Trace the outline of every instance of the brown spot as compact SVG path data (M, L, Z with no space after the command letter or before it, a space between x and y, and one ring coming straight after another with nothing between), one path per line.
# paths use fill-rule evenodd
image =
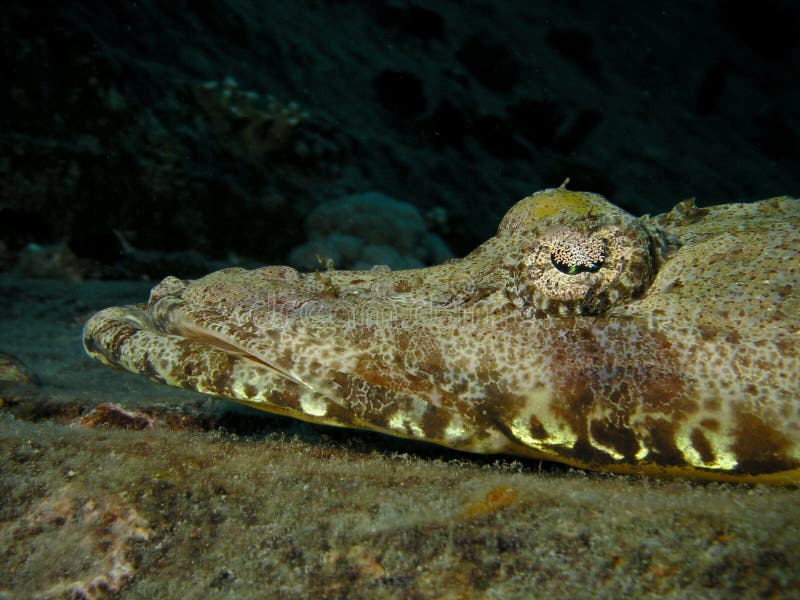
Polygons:
M651 452L646 459L660 465L673 466L685 465L685 461L681 452L677 447L675 440L675 435L677 428L675 423L662 419L648 419L647 427L648 431L648 436L645 442L646 447L650 448Z
M715 457L712 446L702 430L696 428L691 431L690 440L694 449L698 452L703 462L710 463L714 461Z
M680 278L678 278L668 285L668 290L677 289L683 288L683 283Z
M738 463L737 471L756 474L778 472L798 468L798 461L789 457L788 452L791 444L784 434L778 431L766 423L759 417L752 414L744 413L739 415L734 433L736 438L731 447L737 458Z
M538 439L544 439L548 437L548 434L545 428L539 419L535 415L531 415L529 422L529 432L532 437Z
M335 422L343 425L352 426L354 422L353 413L348 409L334 402L326 402L326 408L325 421ZM297 410L300 410L299 394L295 403L298 408ZM283 402L288 404L284 398Z
M164 378L160 375L156 368L153 364L149 353L145 353L141 358L141 359L136 365L136 372L141 375L153 380L164 382Z
M704 408L711 412L717 412L721 406L721 402L719 398L712 398L704 400L703 404Z
M578 439L574 451L607 464L617 462L608 454L596 449L592 457L589 431L599 443L620 453L629 461L634 462L636 454L643 445L652 450L647 460L666 465L684 464L684 460L674 441L675 432L680 424L698 409L697 403L690 399L690 391L668 338L636 321L605 322L596 318L589 324L582 320L561 319L546 341L546 346L552 349L553 380L556 384L556 393L550 407L554 414L567 423ZM631 427L630 421L633 414L645 415L647 420L644 426ZM598 414L608 415L607 419L588 423L589 415ZM646 430L639 439L636 432Z
M590 441L584 437L579 437L572 448L573 449L560 451L561 456L577 461L582 464L598 467L618 462L607 452L592 445Z
M229 355L220 355L214 365L214 369L210 375L211 382L213 389L229 397L232 395L231 390L232 379L231 375L236 358Z
M701 339L705 341L709 341L714 339L718 334L717 330L705 324L701 324L697 326L697 331L699 334Z
M406 280L398 280L394 286L394 291L397 293L406 293L411 292L413 288L411 286Z
M450 384L450 388L454 396L459 396L465 393L469 385L469 381L465 378L453 382Z
M562 420L569 424L570 428L576 435L586 437L587 429L586 417L595 401L595 397L592 391L584 382L576 381L568 388L562 387L552 401L549 409Z
M397 399L383 387L370 382L366 382L362 378L342 372L332 372L331 379L338 387L337 396L341 398L357 398L361 404L363 398L363 406L355 411L360 418L379 428L388 429L389 418L397 411ZM369 393L365 396L365 385L369 385ZM330 409L336 406L333 402L329 404ZM351 406L356 406L351 400Z
M430 331L398 331L394 341L398 354L401 358L401 368L416 372L428 373L440 380L444 377L444 359L440 348L434 337L430 335Z
M796 344L793 338L789 335L782 333L778 333L774 339L774 344L782 356L793 356L797 354Z
M363 324L358 324L348 332L345 341L358 345L366 341L374 340L376 336L375 326Z
M80 424L89 428L108 427L123 429L139 430L152 429L155 425L155 419L148 413L127 408L111 403L102 403L97 406L79 420Z
M134 337L139 331L130 326L125 325L115 329L114 334L107 346L97 346L92 339L87 345L90 349L94 349L105 355L113 364L120 365L122 348L130 338ZM105 340L104 330L98 337ZM118 322L112 322L108 327L113 324L115 326L119 325Z
M781 309L776 309L770 313L769 312L768 319L771 322L781 322L785 321L789 318Z
M274 389L270 390L267 399L270 404L280 408L289 409L301 414L303 412L301 407L300 400L299 385L291 383L282 389Z
M180 351L173 363L173 374L176 379L189 379L201 373L202 369L198 360L198 343L193 340L187 339L181 339L176 342L176 346Z
M251 399L257 395L258 391L256 387L246 382L243 386L243 391L245 395L248 399Z
M525 403L525 399L508 391L506 387L490 380L493 374L488 373L483 375L479 374L479 380L489 380L483 389L483 398L476 416L479 421L479 427L475 434L478 439L485 439L495 427L499 428L510 437L514 437L505 424L508 420L508 415L518 415Z
M608 419L596 419L591 421L590 428L592 436L600 445L611 448L624 456L626 461L632 462L640 447L635 435L628 427L617 425L613 423Z
M443 440L444 431L450 421L450 417L448 413L440 408L429 404L426 410L422 417L420 425L423 430L426 439L435 440Z
M642 396L644 409L649 412L663 412L671 415L676 418L682 418L697 411L699 407L696 401L688 398L685 389L685 383L676 371L672 377L664 377L663 374L652 378L648 377L640 380L643 390Z
M667 565L655 565L650 568L649 573L652 578L662 578L671 576L675 573L677 569L675 567Z
M707 418L700 421L700 425L705 428L711 431L715 432L719 430L719 422L715 419L711 418Z
M725 337L725 341L730 344L737 345L740 343L742 338L740 333L736 331L729 331Z
M493 513L512 504L518 499L519 495L515 489L504 486L499 486L489 491L483 499L465 506L463 512L466 517L473 517L489 513Z

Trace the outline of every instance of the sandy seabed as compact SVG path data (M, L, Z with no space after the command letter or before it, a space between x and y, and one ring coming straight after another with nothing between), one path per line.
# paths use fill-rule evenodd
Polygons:
M713 597L734 593L742 597L783 597L800 595L800 497L796 489L652 479L589 473L503 457L472 456L366 433L313 426L252 411L231 403L166 387L100 366L83 355L79 332L86 317L101 307L145 299L149 283L38 281L0 274L0 352L18 357L35 382L0 382L0 598L123 597L523 598L534 597Z

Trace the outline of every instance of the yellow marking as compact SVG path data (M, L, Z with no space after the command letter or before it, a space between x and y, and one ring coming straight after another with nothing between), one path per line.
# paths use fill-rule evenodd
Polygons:
M734 438L720 433L715 433L703 428L699 424L691 423L686 425L676 434L675 442L686 463L694 467L732 471L736 469L738 462L734 456L726 450L735 442ZM690 437L691 433L696 427L702 430L710 444L715 458L712 462L704 462L692 443Z
M552 194L543 194L537 195L536 201L532 206L532 212L535 217L539 219L543 219L561 215L566 216L574 215L579 216L586 214L595 206L584 193L558 190L553 190Z
M300 399L301 410L306 414L315 417L324 417L327 415L328 405L327 401L313 394L303 393Z
M511 420L510 429L514 437L525 445L551 456L557 456L557 451L553 447L563 447L572 448L577 440L577 436L564 424L559 422L548 409L552 396L551 390L545 388L539 391L533 391L528 394L527 401L523 410ZM542 425L547 433L546 437L541 439L533 437L530 432L530 416L535 416Z
M613 447L607 446L601 443L592 436L591 432L591 428L589 428L589 440L591 445L596 448L610 455L613 459L617 460L621 460L625 459L625 455L619 452Z
M246 380L235 377L235 368L233 376L234 378L234 382L232 386L232 392L235 398L239 399L248 400L252 400L252 398L249 398L245 392L245 383L248 383L250 387L253 387L253 384Z
M409 429L415 437L416 436L424 439L424 432L418 424L418 419L416 419L411 415L397 410L389 419L389 423L388 424L390 429L401 432L406 436Z
M460 414L456 413L453 413L451 418L446 427L443 434L444 440L452 442L464 440L470 436L467 432Z

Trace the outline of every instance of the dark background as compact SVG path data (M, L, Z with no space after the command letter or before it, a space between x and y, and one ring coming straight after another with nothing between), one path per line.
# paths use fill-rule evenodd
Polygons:
M793 1L734 2L703 0L679 2L574 1L501 3L328 1L267 2L266 1L11 2L2 11L3 84L0 141L0 268L25 268L33 251L74 277L159 277L167 271L189 275L225 263L285 263L290 249L305 241L304 218L315 205L348 194L375 191L415 205L458 256L491 236L504 212L520 197L570 178L570 188L597 191L635 214L662 212L687 196L707 205L800 194L800 14Z

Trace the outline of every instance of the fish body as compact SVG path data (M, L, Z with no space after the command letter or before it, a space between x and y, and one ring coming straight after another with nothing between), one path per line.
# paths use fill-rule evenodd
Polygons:
M327 425L367 429L471 452L512 454L604 471L699 477L730 481L792 483L800 479L800 200L783 197L752 203L698 208L689 200L660 216L635 218L596 194L567 190L563 187L534 193L510 208L493 237L465 257L423 269L300 273L288 267L270 266L254 270L226 269L189 282L170 276L153 288L147 304L109 308L94 315L83 329L86 352L103 362L172 385L227 398L267 411Z

